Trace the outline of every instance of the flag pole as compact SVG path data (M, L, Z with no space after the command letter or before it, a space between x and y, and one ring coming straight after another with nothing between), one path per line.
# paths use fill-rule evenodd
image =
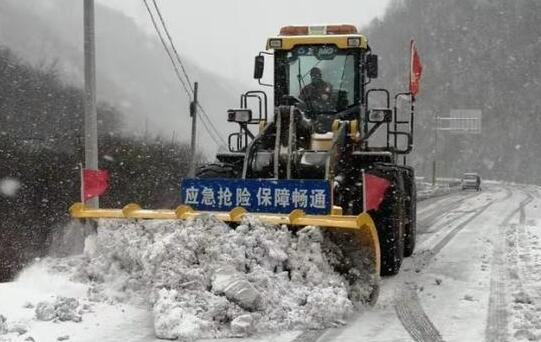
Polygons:
M367 208L366 201L366 194L367 196L366 189L366 185L365 170L363 169L361 169L362 177L363 194L362 207L362 212L365 213L366 213L366 206Z
M412 87L412 83L413 77L412 79L413 69L413 61L414 41L412 38L410 41L410 61L409 80L409 85L410 93L412 93L412 96L416 96L413 94Z

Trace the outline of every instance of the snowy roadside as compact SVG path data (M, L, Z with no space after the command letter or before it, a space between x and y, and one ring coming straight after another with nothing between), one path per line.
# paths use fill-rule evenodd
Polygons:
M530 187L525 190L525 194L528 196L526 205L522 206L514 220L505 228L506 258L508 277L507 290L508 294L507 307L510 317L509 334L518 340L541 341L541 210L541 197L540 189Z
M15 282L0 285L0 341L53 341L67 339L79 341L148 341L156 338L191 340L198 338L241 337L256 334L296 329L318 329L343 324L355 309L356 301L350 298L366 298L377 280L358 273L338 274L334 266L346 263L338 248L317 228L307 227L294 235L285 228L265 226L249 218L235 230L211 217L183 222L175 221L152 221L123 223L105 220L100 222L94 248L87 248L87 254L59 259L47 258L26 269ZM121 327L128 328L125 333L119 334Z

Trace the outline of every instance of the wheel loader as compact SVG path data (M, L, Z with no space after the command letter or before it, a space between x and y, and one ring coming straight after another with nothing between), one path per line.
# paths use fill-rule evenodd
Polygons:
M245 215L252 215L264 223L288 226L293 230L308 226L321 227L328 238L342 249L346 260L339 271L346 273L352 284L360 280L353 275L356 268L366 270L376 276L398 274L403 258L412 255L415 245L416 194L414 170L406 164L406 155L411 152L413 145L414 98L411 93L401 93L391 97L389 90L368 87L378 74L378 56L373 53L366 38L352 25L341 24L320 26L282 26L279 35L267 39L267 49L255 57L254 77L261 85L269 88L273 101L270 118L268 113L269 97L266 91L249 91L241 95L239 107L227 111L227 121L238 124L238 130L229 135L229 151L216 154L217 162L199 167L195 178L182 179L180 205L174 210L148 210L131 203L122 209L92 209L80 203L71 206L72 217L91 218L188 219L209 213L226 222L237 225ZM265 62L273 61L272 76L265 72ZM377 292L375 287L370 301L374 302Z

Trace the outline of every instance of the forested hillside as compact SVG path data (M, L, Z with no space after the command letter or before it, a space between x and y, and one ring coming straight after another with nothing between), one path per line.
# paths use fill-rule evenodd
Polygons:
M168 139L174 138L180 141L189 141L189 130L188 99L175 76L173 68L156 35L151 32L146 32L131 19L119 12L96 3L96 55L98 100L110 103L125 114L121 123L124 132L141 135L145 132L159 133ZM0 44L8 47L25 61L38 68L54 67L59 78L71 85L81 87L83 80L83 1L61 0L48 1L36 0L1 0L0 5ZM205 70L205 66L184 57L182 46L177 46L192 80L199 82L199 98L213 122L224 122L226 109L236 106L243 85L217 76ZM201 137L202 147L210 156L217 148L205 130L203 125L199 125ZM219 51L210 51L217 54L215 63L219 63ZM226 128L222 134L226 137Z
M375 85L390 86L396 90L406 90L408 81L409 41L414 37L422 59L424 70L420 93L417 99L417 108L414 162L420 175L429 176L433 157L435 116L448 117L451 109L482 109L482 133L478 135L439 133L437 157L442 176L456 176L465 171L478 171L485 177L520 182L541 183L541 136L537 130L541 125L541 65L538 60L541 53L541 2L536 0L471 0L467 1L457 0L440 1L426 0L398 0L391 4L384 18L374 21L365 30L372 48L380 57L381 76Z
M60 229L69 220L68 209L71 204L79 200L79 165L83 160L83 92L79 89L65 84L59 79L58 70L50 67L36 68L24 62L5 47L0 47L0 281L8 279L29 260L45 253L51 240L51 233L56 229ZM110 189L101 199L103 206L116 207L132 202L140 203L147 207L174 207L178 201L178 182L187 173L189 154L188 146L174 141L148 137L127 137L120 133L122 114L110 105L103 103L98 106L98 115L100 138L100 167L108 170L111 174Z

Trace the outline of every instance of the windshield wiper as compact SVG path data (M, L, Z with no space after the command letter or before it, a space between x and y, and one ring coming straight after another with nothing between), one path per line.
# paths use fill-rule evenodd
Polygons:
M342 73L339 86L339 91L342 90L342 87L344 79L346 69L346 65L348 60L348 56L349 57L353 55L348 54L344 60L344 64L343 66Z
M304 82L304 76L302 76L301 67L301 61L302 60L298 59L298 72L297 77L299 84L299 95L303 95L303 91L306 86ZM306 94L304 94L302 101L306 103L309 110L309 111L313 113L314 111L312 103L312 100L310 95L306 96Z

